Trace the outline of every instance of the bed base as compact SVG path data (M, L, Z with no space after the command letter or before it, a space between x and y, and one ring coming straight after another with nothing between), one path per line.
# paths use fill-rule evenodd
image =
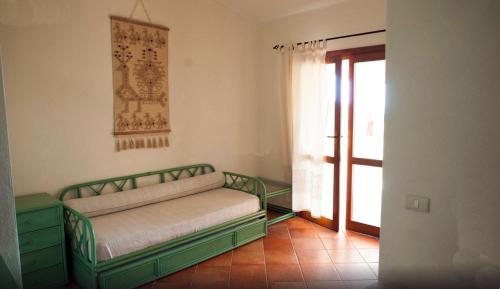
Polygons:
M226 179L224 187L249 193L258 196L260 201L260 210L255 213L172 240L125 255L104 261L96 261L95 242L94 234L90 220L82 214L68 207L64 207L64 214L66 233L70 256L70 270L76 283L83 289L132 289L196 264L260 238L267 234L266 203L266 194L265 187L262 181L256 178L228 172L224 172ZM190 177L215 171L211 165L205 164L194 165L85 183L71 186L62 191L60 197L61 201L70 193L77 197L83 197L82 192L85 188L98 196L107 185L114 188L116 192L123 191L125 186L129 181L132 188L137 188L137 179L147 176L158 176L158 182L164 182L185 177Z

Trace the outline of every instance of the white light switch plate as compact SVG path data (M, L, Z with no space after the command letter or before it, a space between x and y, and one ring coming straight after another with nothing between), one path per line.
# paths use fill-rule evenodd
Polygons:
M430 199L426 197L419 196L413 195L407 195L406 202L406 207L407 209L421 212L429 212L430 210Z

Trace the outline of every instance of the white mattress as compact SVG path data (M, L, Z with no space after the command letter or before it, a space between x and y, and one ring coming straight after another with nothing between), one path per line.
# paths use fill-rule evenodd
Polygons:
M259 211L259 199L253 195L235 190L220 188L189 196L114 213L90 218L94 231L96 243L96 253L98 261L102 261L126 254L210 227Z

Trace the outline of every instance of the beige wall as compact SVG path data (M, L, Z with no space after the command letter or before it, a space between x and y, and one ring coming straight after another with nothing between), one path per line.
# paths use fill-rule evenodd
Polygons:
M500 2L495 0L470 1L466 0L417 1L393 0L388 2L387 71L387 97L385 131L384 176L381 240L380 278L385 281L397 282L416 288L500 288L500 95L500 30ZM405 210L404 203L407 193L428 196L431 200L431 212L426 214Z
M255 64L256 26L214 1L198 0L145 1L153 21L169 27L169 61L172 132L170 138L171 148L164 149L115 152L112 131L112 88L109 14L129 16L135 0L120 1L78 0L71 1L61 0L31 1L20 0L3 2L0 11L0 43L3 47L4 57L6 98L12 154L14 189L17 195L43 191L55 194L64 186L78 182L199 162L213 163L218 169L256 174L257 120L258 103L255 97ZM145 20L144 14L139 8L136 17Z
M342 35L381 29L385 28L386 5L385 0L350 0L325 8L281 18L260 25L258 31L259 44L258 49L258 92L262 111L259 120L260 137L259 144L259 170L262 175L276 179L284 179L284 173L282 165L283 157L279 101L280 89L279 77L280 73L279 54L271 48L278 43L291 43L325 38ZM328 43L329 50L333 50L381 44L385 42L385 35L384 33L333 41Z

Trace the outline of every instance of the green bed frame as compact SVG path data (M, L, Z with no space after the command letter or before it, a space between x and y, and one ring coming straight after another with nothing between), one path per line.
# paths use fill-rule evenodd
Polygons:
M260 201L260 210L255 213L153 246L105 261L97 261L96 256L95 238L90 220L82 214L68 207L64 207L64 221L68 246L70 270L76 283L83 289L128 289L135 288L223 253L267 235L266 214L266 189L264 183L257 178L229 172L223 172L225 176L225 188L241 191L258 196ZM79 198L111 192L118 192L139 187L141 179L155 180L156 184L204 174L215 171L214 166L207 164L192 165L83 183L70 186L64 189L60 195L60 199L71 198Z

